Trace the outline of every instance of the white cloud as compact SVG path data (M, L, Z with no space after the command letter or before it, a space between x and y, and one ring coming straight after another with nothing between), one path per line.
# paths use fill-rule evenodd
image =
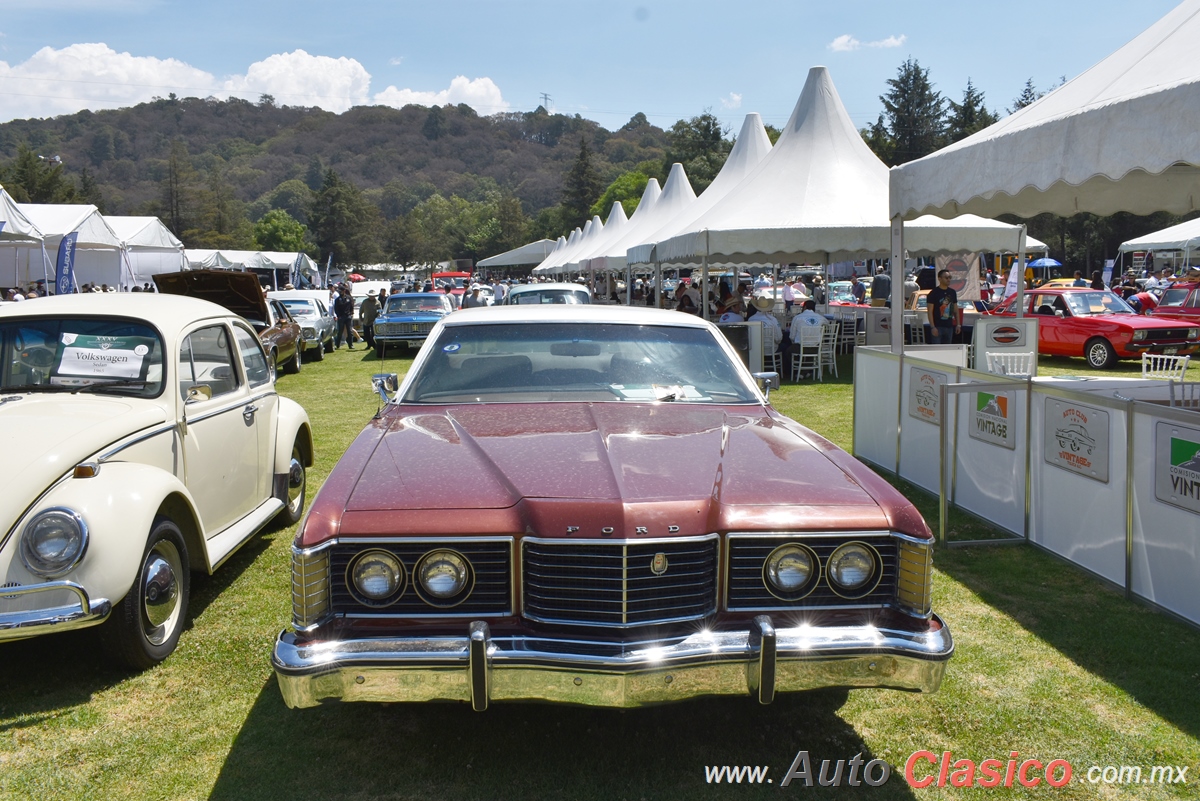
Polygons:
M864 43L848 34L844 34L835 38L827 47L834 52L849 52L857 50L864 46ZM878 48L892 48L901 46L907 41L907 36L903 34L899 36L892 35L884 39L865 43L865 47Z
M720 99L720 102L723 108L730 110L737 109L741 107L743 96L738 93L730 92L728 96Z
M290 53L273 55L250 66L245 76L233 76L224 81L223 88L227 94L233 94L254 100L261 94L272 94L280 105L318 106L334 112L343 112L352 106L368 103L371 76L357 60L350 58L336 58L310 55L302 49Z
M388 64L392 66L400 66L404 60L404 56L400 56L396 57L393 57L388 60Z
M400 108L409 104L415 104L427 106L465 103L481 114L488 115L508 110L510 106L503 99L500 88L488 77L470 79L460 75L452 80L448 88L440 91L424 91L392 86L374 95L374 103Z

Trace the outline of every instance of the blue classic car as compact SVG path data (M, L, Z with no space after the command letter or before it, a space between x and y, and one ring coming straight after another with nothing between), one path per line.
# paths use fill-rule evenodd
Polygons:
M406 293L389 296L385 307L375 321L374 334L377 352L382 356L388 346L405 345L409 347L418 347L424 342L435 324L455 309L447 295L436 292Z

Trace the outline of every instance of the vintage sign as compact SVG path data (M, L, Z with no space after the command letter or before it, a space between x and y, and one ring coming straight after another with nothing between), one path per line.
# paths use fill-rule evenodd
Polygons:
M1013 398L1011 393L997 393L979 392L974 394L974 411L969 432L969 436L975 439L1015 450L1016 445L1015 434L1015 427L1012 415Z
M939 407L940 387L947 383L947 375L913 366L910 373L908 405L910 416L935 425L941 425L941 411Z
M1109 479L1110 445L1110 416L1108 411L1072 402L1047 397L1046 402L1044 429L1044 459L1048 463L1077 474L1106 483Z
M951 274L949 284L956 292L959 300L981 300L979 253L964 253L962 254L943 254L935 257L935 269L939 273L944 269L949 270Z
M1200 430L1160 420L1156 425L1156 445L1154 458L1155 472L1155 496L1158 500L1200 515Z
M155 344L154 338L133 336L119 337L83 335L72 333L62 333L57 350L55 367L50 383L69 386L86 385L99 382L144 379L149 365L148 357Z

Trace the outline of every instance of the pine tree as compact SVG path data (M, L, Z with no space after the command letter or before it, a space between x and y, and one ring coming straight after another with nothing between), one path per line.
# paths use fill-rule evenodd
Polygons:
M860 130L860 134L868 146L880 160L889 165L894 165L895 143L888 132L881 113L876 122L867 127Z
M1009 113L1012 113L1031 104L1040 98L1043 95L1035 89L1032 77L1028 78L1022 91L1018 97L1013 102L1013 106L1009 109Z
M927 155L940 148L943 138L945 100L934 88L929 79L929 70L921 68L916 60L909 58L900 67L896 78L888 80L889 92L879 98L885 107L884 116L887 122L887 131L895 145L892 164L901 164Z
M161 203L162 212L161 216L167 226L176 237L182 237L192 215L197 174L192 166L186 143L181 139L174 139L171 144L166 176L161 185L162 194Z
M565 180L562 205L568 221L572 226L581 225L587 220L591 206L600 195L604 188L599 175L592 162L592 156L585 137L581 137L579 154Z
M961 104L947 99L948 109L946 125L946 137L948 142L955 142L989 126L998 120L998 116L986 108L984 94L975 88L969 77Z

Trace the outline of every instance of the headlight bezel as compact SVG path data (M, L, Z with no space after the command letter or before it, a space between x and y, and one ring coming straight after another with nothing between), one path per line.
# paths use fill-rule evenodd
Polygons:
M781 601L790 602L800 600L811 594L819 584L823 571L822 562L814 550L806 544L792 541L784 543L773 549L763 561L762 572L763 584L770 594ZM794 589L788 590L780 586L771 577L772 562L785 558L790 551L797 551L809 561L809 574L805 581Z
M406 569L402 560L390 551L380 548L370 548L359 552L346 564L345 585L352 596L358 603L371 608L380 609L393 605L404 595L409 583ZM369 558L376 558L381 562L393 562L396 585L389 594L376 598L369 595L363 590L357 579L357 569Z
M420 556L414 564L413 571L413 581L414 591L426 604L441 609L453 608L467 599L473 590L475 581L474 568L469 558L452 548L438 547L430 550ZM456 590L448 594L440 594L430 589L427 585L426 569L427 563L437 558L452 564L457 561L462 571L462 577Z
M850 540L840 545L831 553L825 563L824 570L826 581L832 592L839 597L849 600L856 600L870 595L882 580L883 572L882 556L874 546L862 540ZM871 572L861 585L849 587L835 579L835 562L839 553L861 548L872 563Z
M80 564L86 555L90 541L90 532L86 520L76 510L63 506L45 508L33 515L22 529L19 545L19 552L22 563L29 572L46 579L58 579L68 574ZM77 550L67 559L56 565L44 565L44 557L39 556L31 541L35 527L52 517L64 518L70 521L76 529L73 539L78 541Z

